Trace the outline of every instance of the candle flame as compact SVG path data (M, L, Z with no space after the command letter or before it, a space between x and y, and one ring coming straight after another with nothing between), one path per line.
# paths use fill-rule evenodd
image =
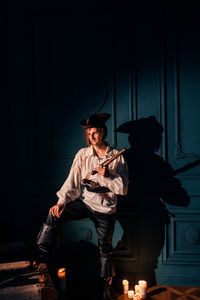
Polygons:
M65 277L65 273L66 269L64 268L59 268L58 271L58 277Z
M60 268L59 270L58 268L58 273L62 273L65 272L65 268Z
M122 285L127 284L129 283L128 280L124 279L122 282L124 284Z

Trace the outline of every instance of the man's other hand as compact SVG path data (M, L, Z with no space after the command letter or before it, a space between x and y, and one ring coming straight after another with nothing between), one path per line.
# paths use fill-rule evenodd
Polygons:
M109 172L107 167L103 166L99 165L101 166L99 166L93 169L99 174L97 175L100 175L106 177L110 176L109 175Z
M60 217L63 211L64 207L64 205L59 203L60 204L57 204L50 208L49 213L52 214L52 215L58 217L56 218L60 218Z

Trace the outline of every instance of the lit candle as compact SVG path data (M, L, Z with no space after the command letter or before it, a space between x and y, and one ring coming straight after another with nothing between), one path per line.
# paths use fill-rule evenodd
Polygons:
M135 285L135 294L139 293L139 285Z
M66 279L65 275L66 277L66 272L65 268L59 268L58 271L58 286L59 290L65 290L66 288Z
M129 286L129 281L125 279L122 281L123 285L124 294L128 294Z
M139 282L139 292L140 296L142 299L146 298L147 294L147 282L144 280L139 280L138 284Z
M135 293L133 296L133 300L140 300L140 296L139 293Z
M134 291L133 290L129 290L128 293L128 298L133 299L134 293Z

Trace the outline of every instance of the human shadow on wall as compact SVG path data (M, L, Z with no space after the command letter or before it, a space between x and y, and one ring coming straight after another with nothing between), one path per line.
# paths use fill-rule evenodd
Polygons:
M181 185L181 182L177 179L171 165L158 155L154 153L159 150L162 138L163 128L159 123L154 116L146 118L142 118L138 120L126 122L119 126L115 131L121 133L127 133L130 147L123 155L127 161L129 169L129 191L127 197L128 201L119 201L119 212L122 205L128 204L136 217L136 221L137 227L131 229L133 235L137 234L138 252L134 266L134 273L141 275L149 274L148 283L152 286L156 284L155 273L155 269L157 268L158 258L164 245L165 235L165 225L170 223L169 212L166 207L166 204L185 207L189 205L190 200L186 192ZM130 231L127 235L132 233Z

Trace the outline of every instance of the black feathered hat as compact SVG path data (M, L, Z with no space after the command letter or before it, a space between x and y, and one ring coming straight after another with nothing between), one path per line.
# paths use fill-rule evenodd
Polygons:
M90 118L86 120L82 120L80 123L81 126L85 129L94 127L95 128L104 128L105 126L105 122L112 116L108 113L97 113L99 114L94 114L89 117Z

